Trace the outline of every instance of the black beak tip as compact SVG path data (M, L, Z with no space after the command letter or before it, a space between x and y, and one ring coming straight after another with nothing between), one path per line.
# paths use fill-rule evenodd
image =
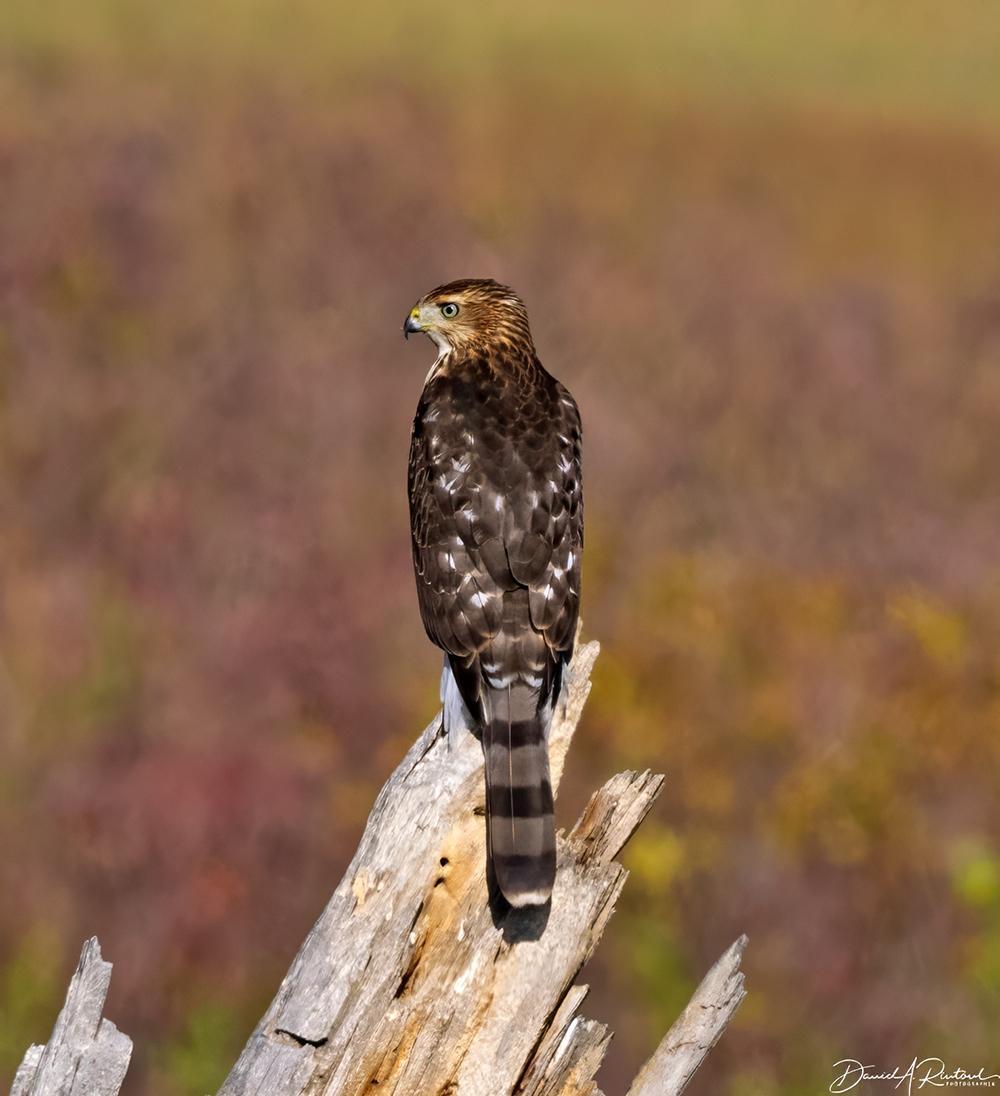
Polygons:
M404 338L408 339L409 334L412 333L420 332L421 328L419 324L412 316L408 316L404 323L403 328Z

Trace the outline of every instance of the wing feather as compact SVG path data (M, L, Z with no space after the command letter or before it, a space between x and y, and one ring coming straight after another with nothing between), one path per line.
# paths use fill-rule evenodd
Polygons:
M566 389L538 367L531 386L497 383L497 374L481 367L477 375L456 380L439 372L424 390L414 423L409 462L409 487L413 557L422 619L429 638L455 658L469 660L489 649L493 664L508 656L518 668L531 661L514 640L526 629L540 635L551 656L567 661L571 654L578 615L583 537L581 430L578 409Z

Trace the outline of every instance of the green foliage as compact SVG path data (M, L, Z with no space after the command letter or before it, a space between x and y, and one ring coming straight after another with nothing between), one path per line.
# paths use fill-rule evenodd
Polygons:
M515 59L520 70L562 87L586 77L599 57L603 80L657 105L683 100L707 101L744 111L830 108L871 110L873 103L888 116L948 117L964 123L994 121L1000 114L1000 78L995 61L1000 31L992 6L972 0L950 4L946 19L937 4L897 0L868 7L802 4L791 0L767 0L750 5L740 0L698 5L652 4L636 0L613 8L595 1L538 5L522 0L490 0L470 7L425 0L404 7L385 0L358 6L299 0L291 17L281 0L218 0L209 8L189 2L161 5L136 4L133 0L93 0L85 9L70 0L52 0L46 5L12 2L0 9L0 38L6 49L56 69L72 60L142 67L203 66L232 71L264 69L284 80L344 79L375 67L448 85L456 81L474 86L497 79Z
M676 1018L687 1002L696 984L691 978L684 956L684 950L676 930L657 919L625 916L616 930L626 943L619 946L619 953L626 960L618 984L619 990L632 985L632 993L638 991L646 1004L646 1030L641 1033L643 1038L657 1041Z
M59 736L65 749L67 734L81 741L123 718L136 698L140 684L143 663L139 629L134 605L118 591L101 591L95 600L93 623L94 633L88 646L89 650L79 670L57 690L52 691L39 710L34 729L36 734Z
M221 1002L205 1001L191 1007L184 1028L170 1044L160 1048L158 1055L162 1077L159 1090L178 1096L197 1096L214 1091L219 1087L240 1049L244 1035L239 1026L240 1019L233 1007Z
M973 924L962 943L964 975L981 1001L984 1012L991 1019L994 1031L1000 1020L1000 846L995 842L989 843L981 837L968 836L954 843L952 850L952 886L959 900L974 913Z
M15 943L0 971L0 1071L12 1074L30 1043L46 1043L65 994L66 987L61 942L52 930L40 921Z

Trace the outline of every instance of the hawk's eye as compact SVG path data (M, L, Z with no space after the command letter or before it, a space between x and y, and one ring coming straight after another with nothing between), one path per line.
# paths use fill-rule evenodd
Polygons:
M459 311L459 306L452 302L442 304L441 309L443 316L450 319L455 317Z

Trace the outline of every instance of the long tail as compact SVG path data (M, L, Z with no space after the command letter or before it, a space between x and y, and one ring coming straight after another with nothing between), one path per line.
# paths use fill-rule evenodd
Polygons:
M486 688L483 737L485 759L488 837L496 882L507 901L514 907L543 904L551 897L556 865L553 798L550 780L547 737L551 708L540 691L515 682L505 688Z

